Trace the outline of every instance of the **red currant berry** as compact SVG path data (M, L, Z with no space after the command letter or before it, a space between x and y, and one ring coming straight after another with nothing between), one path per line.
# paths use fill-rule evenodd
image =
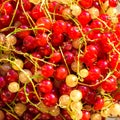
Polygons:
M39 31L43 32L41 31L47 31L51 29L52 25L51 21L49 21L51 20L45 17L39 17L41 18L37 19L36 24L39 29L42 29Z
M9 103L13 101L15 97L15 93L11 93L8 89L4 89L3 91L2 89L1 98L4 103Z
M79 3L82 7L86 8L90 8L92 6L93 2L93 0L80 0Z
M74 26L73 26L68 30L68 34L71 39L75 40L81 37L82 36L80 31L78 27Z
M51 106L55 106L58 100L57 96L55 94L51 93L47 93L42 97L44 98L43 101L45 105L50 107Z
M117 81L115 77L113 76L112 76L107 79L105 80L107 81L105 81L101 84L103 89L107 92L112 92L116 90L117 88Z
M38 5L34 6L31 12L31 14L32 18L36 20L41 17L45 16L43 10L44 9L39 6L41 5Z
M54 76L56 80L65 80L65 79L68 74L67 68L64 66L61 66L57 67L55 71Z
M57 63L61 61L62 60L62 56L61 53L56 51L57 52L54 52L50 58L50 62L55 63Z
M89 81L90 82L98 80L100 77L101 73L100 69L96 66L91 66L93 67L90 67L88 76L85 78L85 81Z
M97 99L96 100L94 106L94 110L101 110L103 108L104 104L104 99L99 96L95 98Z
M65 94L69 95L72 90L72 87L67 86L66 83L63 82L60 86L60 87L59 91L61 95Z
M18 81L19 77L18 73L16 73L18 72L12 69L11 69L7 72L6 79L8 82L14 82Z
M39 83L38 84L38 88L41 92L46 93L50 93L52 91L53 85L51 81L49 80L43 80Z
M41 69L41 72L44 77L49 78L47 77L52 77L53 73L54 73L54 69L53 66L52 66L48 64L44 64Z
M16 34L17 36L18 37L22 39L26 38L25 37L30 35L31 31L27 30L28 28L29 27L25 25L22 25L18 27L22 30Z
M85 110L83 110L82 113L83 114L81 120L90 120L90 112Z
M36 35L36 38L37 46L43 46L43 47L47 45L48 43L48 35L45 33L40 34Z
M91 16L89 12L87 11L82 11L80 15L78 16L78 20L82 26L84 26L88 24L91 20Z
M66 32L66 23L62 20L57 20L53 25L53 32L56 34L60 34Z
M116 7L118 4L118 0L109 0L109 3L110 7Z
M30 36L26 36L23 40L23 45L27 50L31 50L35 48L36 46L36 39L32 36L28 35Z
M72 53L68 51L67 51L65 52L64 53L64 54L66 61L68 65L72 64L74 60L74 56L73 53Z

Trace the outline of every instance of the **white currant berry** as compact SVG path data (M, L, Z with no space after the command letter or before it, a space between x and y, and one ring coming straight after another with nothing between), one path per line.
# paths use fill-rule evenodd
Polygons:
M80 70L79 75L83 78L87 77L89 73L87 69L83 68L85 69L82 69Z
M32 72L31 71L27 69L22 69L24 70L20 72L19 75L19 79L21 83L26 83L30 82L30 78L32 77ZM24 71L24 72L23 73L23 71Z
M96 7L92 7L88 10L91 15L91 18L94 19L98 17L99 15L99 11Z
M66 8L62 11L62 15L65 20L69 20L71 15L71 11L70 8Z
M113 117L116 117L120 115L120 104L116 103L114 104L110 107L110 112Z
M78 84L78 80L77 76L73 74L69 74L66 78L66 84L70 87L74 87Z
M70 99L69 95L64 95L60 96L59 100L59 104L61 108L65 108L69 105L70 101Z
M81 119L83 115L82 111L78 110L80 111L72 111L70 115L72 119L73 120L80 120Z
M73 101L77 102L81 100L82 98L82 93L78 90L74 89L76 90L72 90L70 93L70 99Z
M70 103L70 106L71 110L75 111L79 111L82 110L83 105L82 104L79 100L79 102L74 102L74 101Z
M21 103L16 103L14 109L15 112L18 116L22 116L24 112L25 112L27 108L25 104Z
M98 113L93 113L91 116L91 120L102 120L102 116Z
M70 7L70 8L72 11L72 16L73 14L76 18L79 14L80 16L81 11L82 11L80 7L81 6L79 6L76 4L72 4Z
M101 116L106 118L110 116L110 109L108 108L101 110L100 115L101 113Z
M12 46L16 44L17 40L17 38L13 35L9 35L11 36L6 37L6 45L8 46Z
M9 91L13 93L14 93L18 92L20 88L19 83L15 82L11 82L10 84L9 82L8 89Z
M116 16L118 13L117 9L112 7L109 7L106 13L111 17Z
M15 63L12 63L12 68L15 70L20 71L20 69L22 69L24 64L22 60L20 59L15 59L13 62Z

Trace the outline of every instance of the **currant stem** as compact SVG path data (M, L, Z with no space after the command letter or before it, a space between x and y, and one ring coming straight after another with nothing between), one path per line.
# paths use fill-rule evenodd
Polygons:
M59 49L63 58L65 64L69 74L70 74L70 71L67 63L64 55L62 51L62 49L59 45Z
M15 118L15 119L20 120L18 117L7 110L3 108L2 109L2 110L8 113Z
M18 6L20 2L20 0L18 0L16 6L15 10L14 11L13 16L9 25L9 28L11 26L15 17L18 7Z

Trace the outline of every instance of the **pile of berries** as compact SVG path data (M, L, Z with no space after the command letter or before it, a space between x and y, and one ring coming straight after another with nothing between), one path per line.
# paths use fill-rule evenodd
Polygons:
M120 15L117 10L119 2L118 0L0 0L0 120L104 120L108 117L120 117Z

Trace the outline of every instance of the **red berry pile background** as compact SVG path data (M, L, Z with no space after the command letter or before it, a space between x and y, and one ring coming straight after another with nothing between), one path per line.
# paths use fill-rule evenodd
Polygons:
M120 15L117 10L119 2L118 0L0 0L0 120L104 120L108 117L120 117Z

